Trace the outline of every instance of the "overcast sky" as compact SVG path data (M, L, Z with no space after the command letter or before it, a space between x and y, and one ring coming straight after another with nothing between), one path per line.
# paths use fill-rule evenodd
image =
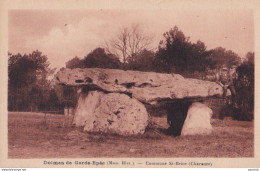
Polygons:
M209 50L221 46L228 50L232 50L242 57L244 57L248 51L254 51L254 24L252 11L242 10L208 10L198 11L154 10L81 10L9 10L9 35L8 50L12 53L29 53L37 49L47 56L52 67L61 67L65 66L65 62L76 56L82 58L97 47L102 47L105 41L110 39L122 27L128 27L134 24L139 24L146 33L154 36L154 42L152 46L155 48L158 46L159 41L163 39L163 33L169 30L176 25L184 32L185 36L189 36L192 42L199 40L203 41Z

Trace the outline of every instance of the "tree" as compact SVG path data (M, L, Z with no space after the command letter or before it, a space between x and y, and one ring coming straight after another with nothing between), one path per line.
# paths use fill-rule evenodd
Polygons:
M138 53L132 55L132 57L130 61L128 61L129 67L130 69L142 71L154 71L154 67L155 53L152 51L144 49Z
M234 80L234 84L237 94L237 104L240 112L236 112L234 116L235 119L242 120L251 120L253 119L254 109L254 53L250 52L246 55L247 60L244 61L236 70L237 74L237 78Z
M195 43L191 43L188 36L187 38L184 34L176 25L174 28L163 34L165 39L165 40L160 41L159 46L159 48L157 54L157 61L163 65L165 65L160 68L164 68L165 73L166 72L172 72L187 71L191 72L198 71L205 71L207 67L212 67L215 65L209 57L211 53L211 51L207 51L206 48L205 44L201 41L200 40Z
M115 55L104 52L106 51L102 48L96 48L86 56L84 57L83 62L84 63L83 66L87 68L95 68L93 67L100 68L104 68L117 69L121 68L121 63L117 57Z
M249 52L246 54L246 58L245 63L252 64L254 65L254 56L255 56L253 52Z
M130 61L133 63L134 57L134 55L139 53L143 50L145 49L149 49L150 44L152 43L153 37L148 35L144 33L140 26L141 25L135 24L137 25L134 25L130 28L125 27L119 30L118 34L112 39L108 42L106 42L106 51L112 54L113 54L120 59L121 59L125 68L126 63Z
M232 103L224 106L221 113L223 116L228 115L232 116L234 118L232 119L247 121L251 121L254 117L254 53L250 52L246 55L246 58L241 65L239 65L236 69L236 76L234 80L233 78L233 83L236 94L232 94L234 98L232 99Z
M230 68L234 66L237 66L241 64L241 59L237 54L230 50L226 50L225 48L219 47L214 49L211 52L210 58L215 62L215 67L216 69L220 69L224 67Z
M55 90L53 89L51 89L49 95L47 102L47 107L48 105L49 110L56 110L60 104L59 99Z
M66 68L74 69L75 68L83 68L84 67L84 63L83 60L79 59L76 55L75 57L67 62L66 63Z
M30 55L25 54L23 55L19 54L13 55L10 53L8 53L9 58L8 61L8 106L9 110L38 110L39 104L43 103L46 99L45 94L48 89L48 82L46 78L48 74L48 69L49 63L46 56L41 53L40 51L36 50L29 54Z

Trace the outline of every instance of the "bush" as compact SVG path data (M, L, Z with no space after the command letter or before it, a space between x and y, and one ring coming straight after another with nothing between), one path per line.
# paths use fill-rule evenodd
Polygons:
M233 119L246 121L250 121L254 119L254 61L253 63L254 54L252 53L245 62L242 63L236 70L237 77L233 80L233 86L235 91L233 93L232 103L230 105L226 105L222 108L221 113L221 119L225 116L231 116L234 118Z
M229 116L227 117L231 117L235 120L244 121L251 121L253 118L253 112L246 111L244 108L238 108L231 104L226 104L228 105L224 105L220 111L220 114L219 119L224 119L224 117Z
M254 117L254 70L254 65L251 63L246 63L248 62L244 63L237 68L237 72L238 76L237 79L234 80L234 86L237 93L236 94L236 100L235 98L237 108L238 108L240 114L236 114L234 117L235 119L240 120L252 120Z

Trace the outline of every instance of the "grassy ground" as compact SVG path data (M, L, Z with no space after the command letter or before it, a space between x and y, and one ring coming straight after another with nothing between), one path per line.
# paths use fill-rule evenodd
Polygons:
M9 158L77 158L98 157L102 158L135 157L162 158L181 157L254 157L254 135L253 122L248 122L234 121L230 119L220 120L216 119L212 119L213 131L212 135L206 136L194 136L174 137L168 136L163 133L167 126L166 117L152 117L153 125L144 135L127 137L112 135L89 134L82 132L82 128L73 128L67 123L64 124L64 116L47 114L45 120L43 114L33 113L9 112L8 119L8 150Z

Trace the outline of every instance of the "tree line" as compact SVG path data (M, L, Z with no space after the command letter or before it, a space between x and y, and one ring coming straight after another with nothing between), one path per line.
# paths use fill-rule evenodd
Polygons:
M208 50L205 44L199 40L195 43L190 41L190 37L185 36L183 32L176 26L163 34L163 39L158 44L158 48L154 50L149 47L153 41L153 37L146 34L137 24L129 28L123 28L110 40L106 41L105 46L95 48L83 58L75 57L66 62L66 68L104 68L128 70L147 71L166 73L179 73L186 77L190 77L202 79L207 79L207 74L213 73L214 77L213 81L217 81L217 74L224 68L231 69L236 67L235 76L232 81L236 89L238 99L240 100L239 105L246 109L253 111L254 98L254 52L248 52L244 61L240 56L234 52L221 47ZM56 69L50 69L47 56L37 50L29 54L8 54L8 109L11 110L35 111L40 110L62 110L64 106L71 106L75 105L76 97L75 89L71 87L61 88L53 84L51 80L47 79L49 75L53 74Z
M147 71L152 71L166 73L170 73L174 72L183 74L184 73L204 72L208 70L220 69L224 67L224 66L229 68L241 64L241 57L234 52L218 46L217 48L208 50L205 44L199 40L195 43L191 42L189 37L185 36L183 32L176 26L163 34L164 39L159 42L157 50L152 50L148 47L152 43L152 38L139 31L139 27L133 25L132 29L123 28L115 37L107 42L105 47L98 47L81 59L77 56L66 62L66 68L86 68L93 67L117 69Z
M76 90L70 87L66 87L62 88L54 84L52 80L48 79L49 76L53 74L56 69L50 69L48 60L47 56L42 54L43 53L37 50L29 54L22 55L19 53L14 55L8 52L9 59L8 57L8 111L62 111L65 106L74 106L76 101L74 94Z

